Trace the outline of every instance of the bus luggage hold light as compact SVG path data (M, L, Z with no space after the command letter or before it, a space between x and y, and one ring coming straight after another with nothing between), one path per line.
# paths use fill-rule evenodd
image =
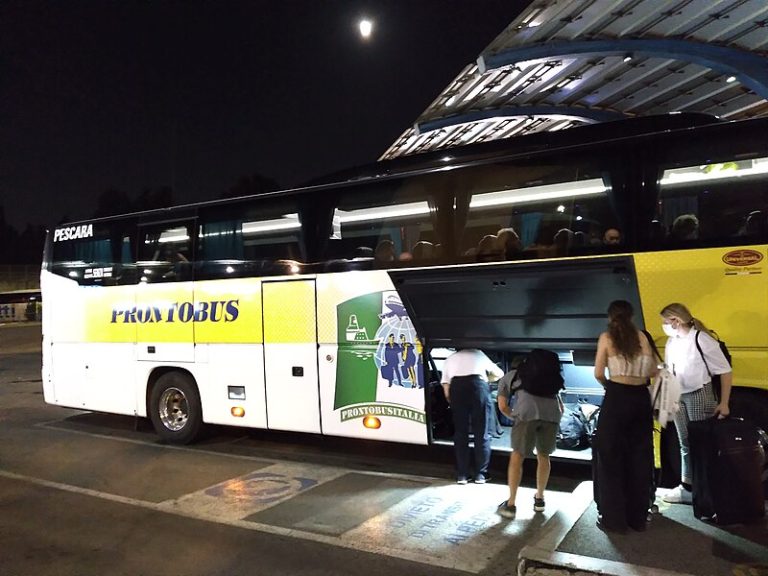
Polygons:
M245 416L245 411L243 407L237 406L233 406L231 409L231 415L237 418L241 418Z

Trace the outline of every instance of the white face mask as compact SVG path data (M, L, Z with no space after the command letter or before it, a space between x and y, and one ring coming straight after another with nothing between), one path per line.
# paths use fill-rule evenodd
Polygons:
M670 337L674 337L678 335L678 329L673 328L670 324L662 324L662 328L665 334Z

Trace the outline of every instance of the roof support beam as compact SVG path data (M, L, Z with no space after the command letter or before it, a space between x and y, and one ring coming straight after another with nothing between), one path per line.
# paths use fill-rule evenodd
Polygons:
M512 107L474 111L414 124L416 135L439 129L493 118L512 117L546 117L556 119L563 119L591 123L617 120L629 117L621 113L609 111L577 107L539 106L529 106L525 107Z
M766 58L755 53L735 48L668 38L656 39L631 39L597 40L548 43L505 50L494 54L481 54L477 61L480 73L525 61L572 56L599 56L620 55L638 57L675 59L695 63L726 75L734 75L741 84L751 89L762 98L768 99L768 64Z

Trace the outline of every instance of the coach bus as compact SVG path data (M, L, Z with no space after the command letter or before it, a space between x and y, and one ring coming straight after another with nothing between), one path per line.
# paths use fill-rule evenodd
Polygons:
M45 401L56 405L149 418L164 442L193 442L205 423L421 444L451 442L444 406L436 395L441 358L457 347L480 347L505 369L521 354L538 346L556 351L560 357L569 400L600 403L600 388L592 375L597 336L605 328L607 303L620 298L634 303L637 320L664 346L659 312L668 302L682 301L726 342L732 355L736 386L733 411L768 424L768 234L768 118L726 123L710 117L682 114L607 123L419 154L338 174L303 188L58 225L49 233L41 279L43 298L43 384Z

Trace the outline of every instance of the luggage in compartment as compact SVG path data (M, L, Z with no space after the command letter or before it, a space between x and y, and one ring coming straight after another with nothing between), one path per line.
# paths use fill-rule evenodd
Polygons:
M719 420L715 418L689 423L689 439L693 486L693 503L694 515L701 519L711 519L720 524L746 523L760 519L765 515L765 503L761 476L765 458L765 453L759 439L759 429L754 425L738 418L728 418Z

